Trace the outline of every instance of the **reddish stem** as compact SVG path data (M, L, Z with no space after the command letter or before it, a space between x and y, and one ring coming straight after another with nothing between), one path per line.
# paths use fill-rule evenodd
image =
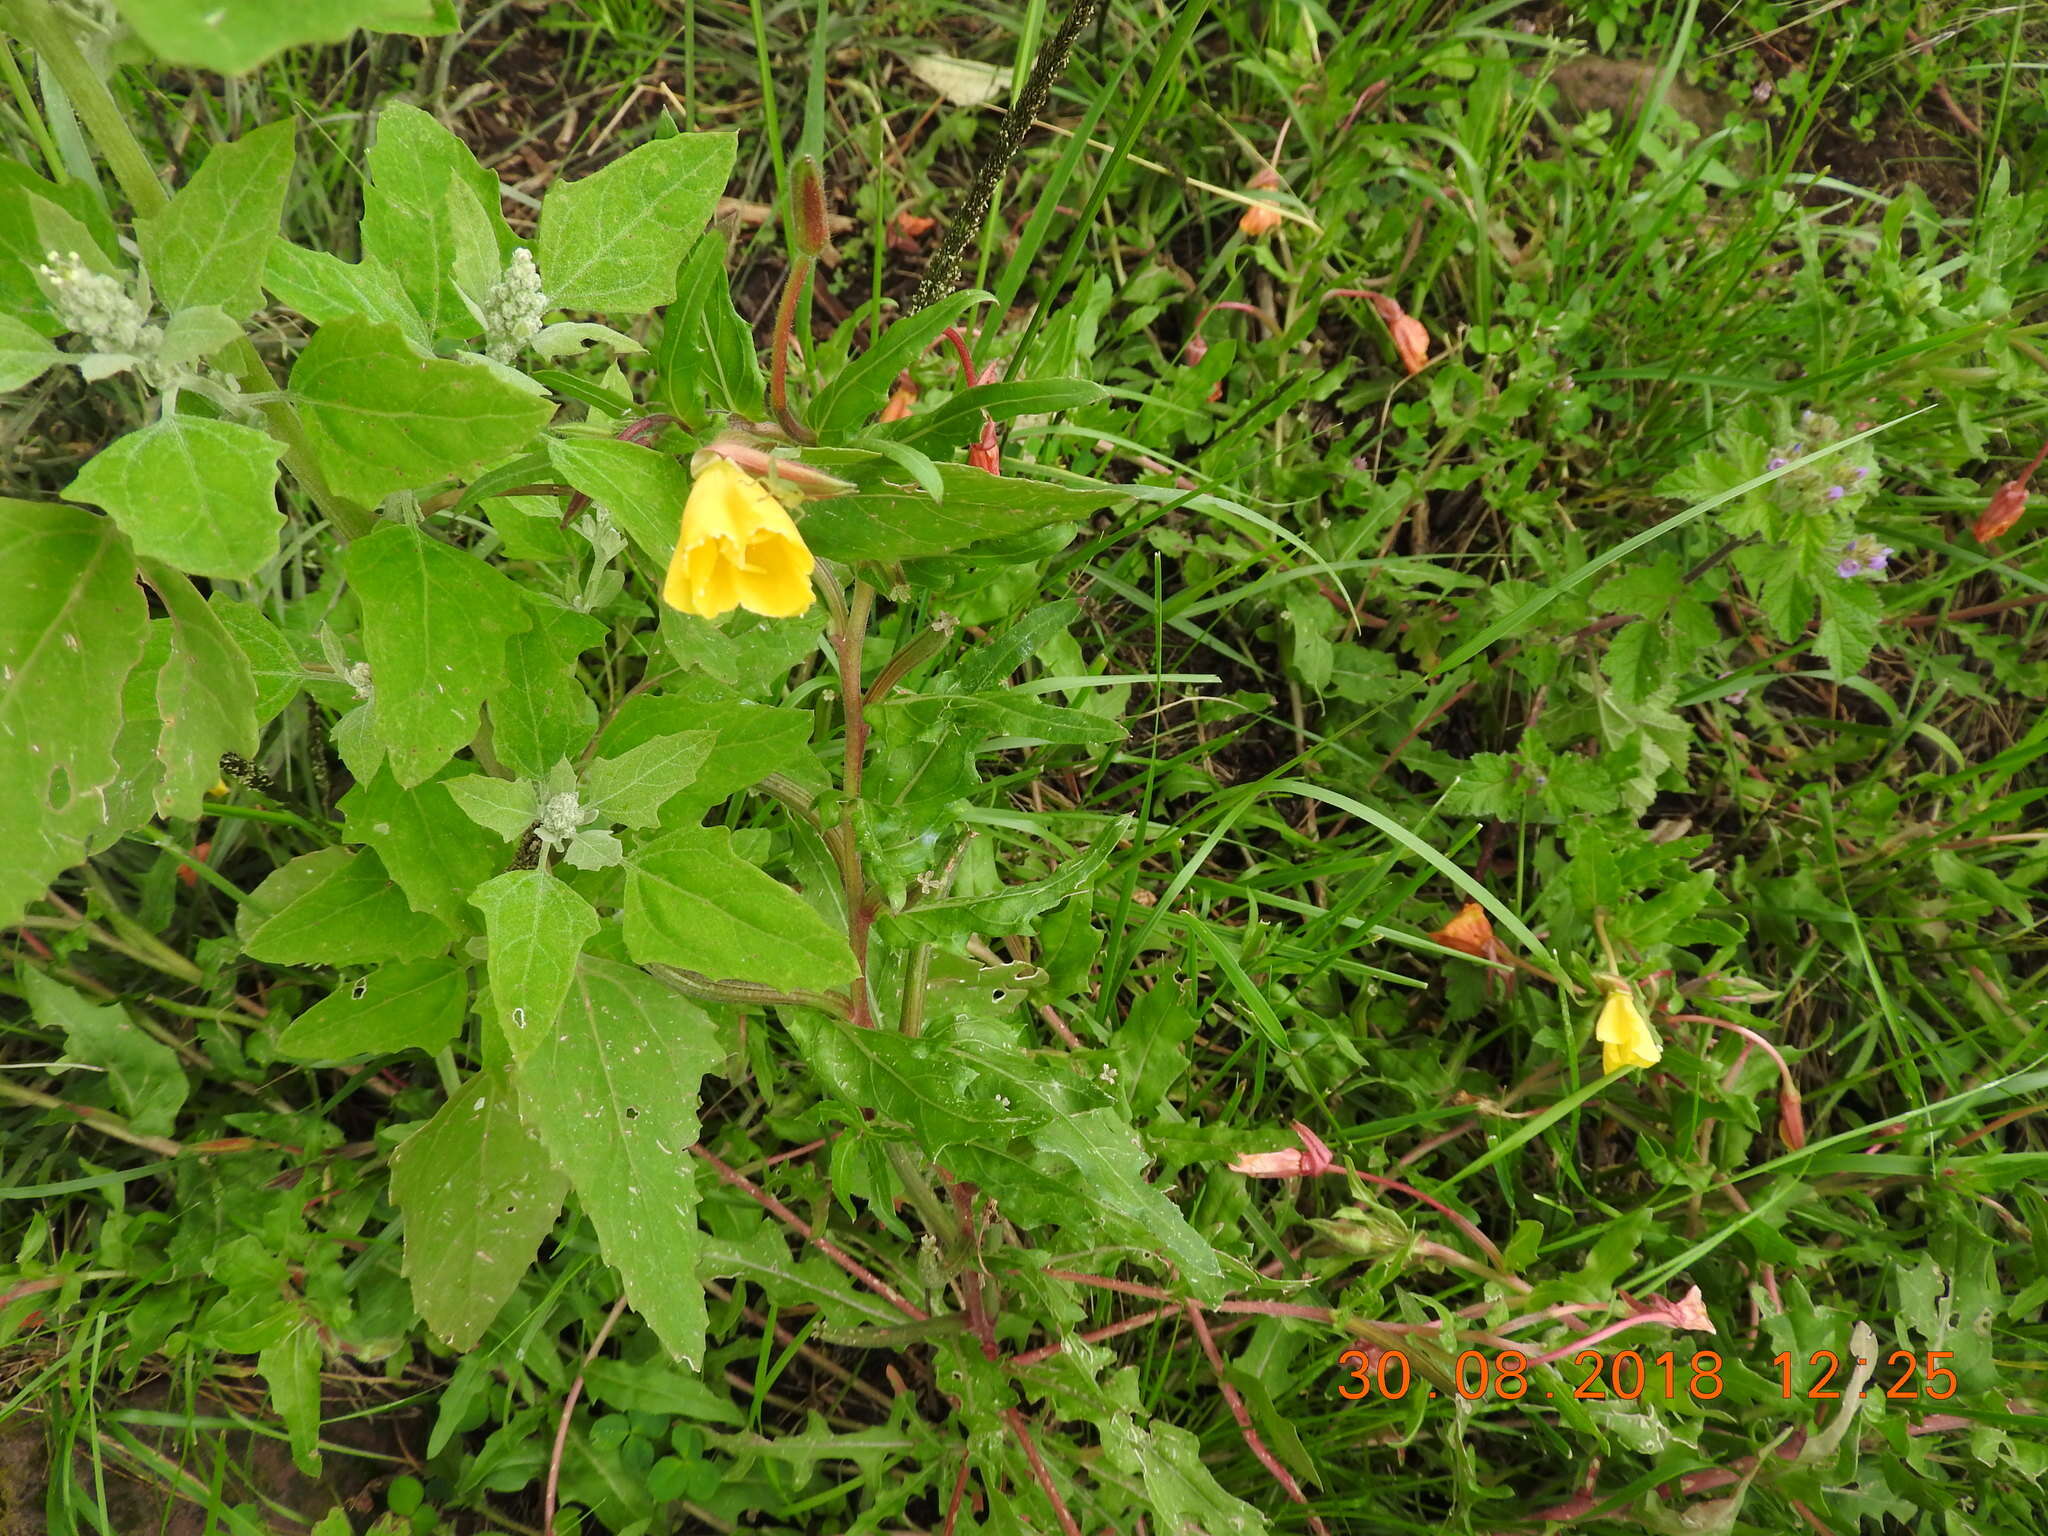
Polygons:
M588 1365L594 1360L628 1301L623 1294L615 1303L588 1350L561 1410L544 1486L543 1517L544 1536L555 1536L555 1518L559 1476L573 1410L583 1390Z
M1247 1447L1282 1487L1292 1501L1305 1506L1308 1502L1297 1481L1269 1450L1255 1430L1241 1395L1226 1377L1223 1361L1198 1305L1190 1300L1184 1308L1216 1378L1218 1387L1237 1424ZM1307 1522L1311 1530L1321 1536L1325 1528L1319 1517L1311 1514Z
M692 1147L693 1153L708 1164L724 1182L744 1193L818 1249L855 1279L873 1291L913 1321L929 1321L929 1315L902 1297L884 1281L818 1233L778 1199L753 1183L699 1143Z
M1006 1421L1022 1447L1036 1479L1049 1500L1065 1536L1081 1536L1080 1529L1057 1492L1020 1413L1014 1408L1005 1410Z

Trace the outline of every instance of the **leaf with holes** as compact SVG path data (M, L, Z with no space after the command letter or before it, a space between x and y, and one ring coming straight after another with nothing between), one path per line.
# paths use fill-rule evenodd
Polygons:
M227 752L249 757L257 751L256 686L245 654L187 577L152 561L141 561L140 573L166 607L170 642L168 656L157 680L156 697L162 725L155 753L163 774L154 794L157 813L190 819L199 816L205 791L219 780L219 759Z
M464 967L448 958L384 966L354 981L345 981L286 1026L277 1043L280 1053L294 1060L333 1060L393 1054L410 1048L432 1053L448 1045L461 1033L469 996Z
M0 922L12 922L53 876L83 858L86 839L101 826L120 769L114 749L122 729L124 683L144 651L147 607L128 546L108 519L81 509L0 499L0 663L0 864Z
M404 1274L411 1284L415 1305L428 1326L451 1347L465 1351L476 1344L517 1289L533 1261L537 1246L555 1224L567 1186L528 1120L505 1070L473 1076L392 1155L391 1199L405 1217Z
M552 1030L544 1031L516 1073L523 1109L572 1185L598 1232L602 1253L623 1278L626 1296L670 1353L695 1368L702 1363L706 1317L696 1266L700 1236L696 1218L698 1195L691 1149L697 1140L699 1079L725 1059L710 1017L694 1005L636 968L587 954L579 958L566 1005Z
M554 1026L566 998L584 944L600 930L600 921L587 901L558 877L538 869L506 872L476 888L469 899L484 918L492 999L498 1023L517 1062L523 1065Z

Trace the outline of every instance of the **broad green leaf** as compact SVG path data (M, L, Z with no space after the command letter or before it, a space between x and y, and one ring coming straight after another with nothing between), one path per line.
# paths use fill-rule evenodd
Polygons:
M599 759L585 771L582 802L601 808L605 820L635 828L657 825L662 807L674 796L691 785L716 738L711 731L697 730L653 738L616 756Z
M65 360L65 355L42 335L22 321L8 314L0 313L0 393L19 389L38 378L51 367Z
M278 1051L294 1060L335 1060L394 1053L415 1048L432 1054L460 1035L469 1001L463 966L448 958L383 966L356 980L344 982L290 1023L278 1038Z
M899 374L914 363L975 305L993 300L993 295L981 290L967 290L950 295L883 328L866 351L848 363L831 382L818 391L809 408L810 424L817 433L834 435L851 432L882 409Z
M35 969L24 966L18 974L22 991L38 1023L65 1031L65 1059L101 1068L115 1107L139 1133L168 1137L188 1096L189 1084L177 1053L135 1025L121 1006L100 1006Z
M456 1350L469 1350L482 1338L531 1266L538 1245L555 1224L567 1187L528 1120L506 1072L494 1071L469 1078L426 1125L413 1133L392 1156L391 1199L405 1217L404 1271L420 1315L437 1336Z
M694 1368L702 1364L706 1315L696 1270L700 1237L696 1219L697 1191L691 1150L697 1140L699 1079L725 1060L712 1020L697 1007L636 968L587 954L580 957L567 1002L553 1030L544 1030L516 1074L523 1108L575 1190L597 1231L603 1256L620 1272L630 1302L671 1354Z
M1055 1119L1035 1132L1036 1145L1072 1163L1076 1174L1075 1190L1128 1228L1133 1239L1171 1261L1197 1296L1212 1297L1223 1290L1223 1272L1214 1248L1189 1225L1177 1206L1142 1176L1148 1157L1132 1128L1117 1110L1105 1108Z
M220 623L248 659L256 690L255 714L260 727L274 718L306 687L307 671L283 634L255 605L224 597L217 592L208 601Z
M943 504L913 490L879 489L813 500L799 518L804 538L815 553L834 560L895 560L946 553L979 542L1085 518L1126 496L1124 489L1106 484L1083 489L993 474L968 465L944 464L937 467L947 490Z
M730 830L718 828L675 832L639 849L627 862L625 933L629 954L639 964L668 963L718 979L736 979L773 987L820 990L846 983L858 973L848 941L796 893L732 851Z
M728 243L716 230L708 231L693 247L678 277L677 299L664 311L662 336L654 356L666 402L680 415L691 416L698 401L707 401L713 409L733 411L748 419L758 419L766 413L764 386L753 330L734 308L726 267Z
M249 581L276 555L282 518L276 504L277 461L283 446L262 430L228 422L175 414L122 437L91 459L64 493L70 498L104 508L131 540L137 553L205 577Z
M138 221L137 233L145 268L158 301L171 314L192 306L217 306L238 322L262 308L261 284L271 245L275 242L293 166L294 121L289 116L210 150L197 171L158 217Z
M395 274L434 338L465 338L481 330L457 291L458 272L479 260L478 242L492 245L490 281L517 246L501 210L502 189L495 175L479 165L467 145L426 111L395 101L379 112L375 140L365 160L368 177L361 228L363 252ZM467 272L473 298L481 300L474 271Z
M164 324L156 359L160 366L188 366L219 353L243 337L243 325L214 304L183 307L171 315Z
M579 657L602 644L607 628L593 617L537 599L527 605L532 627L510 639L507 649L507 684L489 703L493 749L502 762L525 777L540 778L560 760L579 757L597 726L597 710L579 676Z
M500 779L486 775L467 775L446 780L444 785L454 802L470 820L508 840L522 836L538 818L541 806L532 781Z
M375 695L374 729L387 748L394 777L406 788L422 783L477 734L482 700L506 685L506 637L528 627L527 609L514 583L476 556L442 543L415 527L388 522L348 547L343 558L348 578L361 606L363 639Z
M554 439L547 446L550 460L560 477L606 510L617 526L658 569L665 569L680 536L681 519L691 482L687 467L673 456L635 443L605 439Z
M667 695L642 694L627 700L603 735L602 750L615 755L669 732L692 730L714 731L717 739L682 797L682 804L700 812L774 773L797 774L814 764L808 744L815 725L814 717L802 710L774 707L714 694L710 684L697 684Z
M549 421L552 406L488 369L426 355L407 341L399 326L346 316L322 327L294 362L288 386L325 479L337 494L372 507L392 492L459 477L519 450Z
M11 922L41 893L49 879L84 856L85 839L99 828L120 767L113 751L123 723L123 685L143 652L147 623L146 598L136 585L134 560L111 521L82 509L0 499L0 687L0 870L0 922Z
M372 847L413 908L461 930L474 927L466 908L470 892L504 863L503 850L456 803L443 782L429 781L409 790L400 787L387 765L367 780L359 780L338 803L347 818L347 838Z
M929 1155L937 1157L946 1147L984 1141L998 1144L1043 1126L1050 1114L1041 1103L1020 1101L1005 1094L1003 1084L982 1079L974 1065L939 1042L882 1029L863 1029L846 1021L814 1013L796 1013L786 1019L809 1065L844 1103L860 1108L872 1133L908 1134Z
M1094 886L1104 865L1120 840L1130 832L1128 820L1106 830L1084 856L1059 862L1056 873L1041 881L1007 886L997 892L976 896L948 897L921 901L906 911L887 914L882 921L891 934L905 941L948 943L963 940L972 935L1001 935L1030 932L1037 916Z
M297 857L268 876L237 913L236 930L244 951L255 960L284 965L357 965L421 959L444 953L456 935L440 921L414 912L373 851L330 848Z
M599 918L586 900L561 880L542 870L509 871L476 888L470 900L484 917L492 998L498 1021L517 1062L524 1066L559 1017L585 942L600 930Z
M219 779L219 760L224 753L254 756L259 738L255 711L256 689L247 660L229 632L186 577L155 562L140 561L141 575L166 607L170 639L169 655L158 678L156 696L162 723L156 754L164 772L154 800L159 814L190 819L199 816L205 791Z
M317 1324L308 1316L295 1319L283 1339L265 1345L258 1353L257 1370L264 1377L272 1408L284 1422L294 1465L307 1477L318 1477L322 1466L318 1446L322 1401L322 1369L326 1358Z
M555 183L546 194L540 215L538 265L544 288L554 305L573 310L642 313L673 300L679 263L705 227L732 172L737 141L729 134L689 133L645 143L585 179Z
M367 256L352 265L328 253L279 241L269 250L263 283L280 301L321 327L349 316L396 325L412 341L425 350L432 342L425 323L393 273L379 260Z
M341 42L359 28L430 36L455 30L456 12L443 0L195 0L116 0L116 8L141 38L164 62L232 75L246 72L281 50L301 44Z

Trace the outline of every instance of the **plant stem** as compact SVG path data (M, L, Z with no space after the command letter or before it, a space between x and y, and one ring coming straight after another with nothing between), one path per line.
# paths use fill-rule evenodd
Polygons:
M770 406L777 420L792 439L800 443L815 442L815 437L790 410L787 399L788 364L799 306L814 263L812 256L798 255L792 262L783 290L775 322L771 345Z
M874 915L872 898L864 878L854 818L861 787L868 732L862 676L864 644L875 601L874 587L856 578L844 621L835 626L832 639L839 665L845 734L842 774L843 818L834 844L847 904L849 939L859 971L854 982L853 1022L862 1027L874 1027L868 987L868 938Z
M968 246L976 238L989 213L998 184L1036 118L1044 108L1054 81L1063 71L1079 35L1095 13L1097 0L1073 0L1058 30L1043 42L1028 78L1004 118L995 146L976 169L975 177L960 208L947 229L942 244L902 312L907 316L938 300L953 288Z

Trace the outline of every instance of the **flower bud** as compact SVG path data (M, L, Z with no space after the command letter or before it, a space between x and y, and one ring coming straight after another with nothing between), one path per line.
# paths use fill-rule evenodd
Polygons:
M2018 523L2027 508L2029 493L2027 481L2020 479L2007 482L1999 487L1973 526L1974 537L1981 543L1986 543L2006 533Z
M803 257L816 258L830 243L830 222L821 174L816 159L806 154L796 160L791 171L792 223L797 250Z

